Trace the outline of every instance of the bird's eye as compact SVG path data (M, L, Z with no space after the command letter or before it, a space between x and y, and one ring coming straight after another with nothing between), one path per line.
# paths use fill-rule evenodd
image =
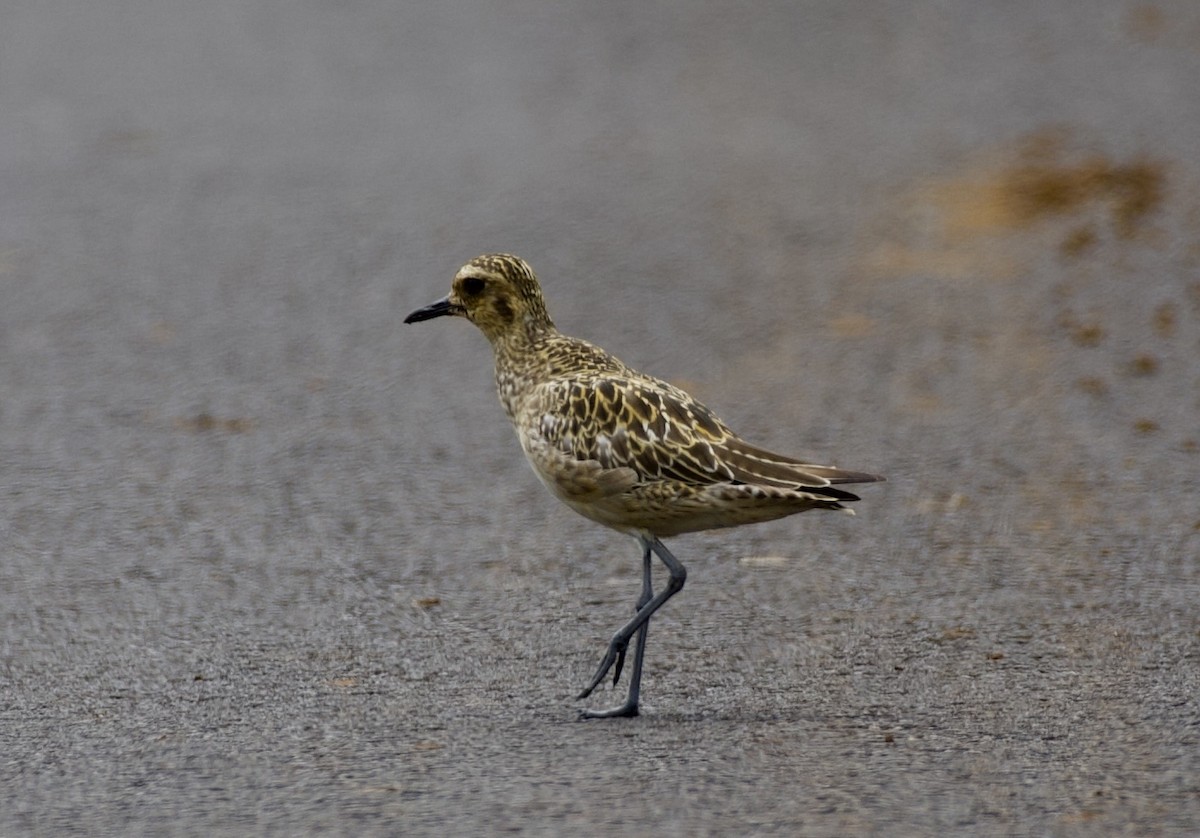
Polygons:
M477 277L468 277L463 280L462 285L462 290L468 295L474 296L482 292L485 286L485 280Z

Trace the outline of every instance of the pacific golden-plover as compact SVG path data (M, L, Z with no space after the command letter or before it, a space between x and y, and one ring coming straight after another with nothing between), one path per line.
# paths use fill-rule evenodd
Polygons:
M654 613L685 586L686 569L661 542L660 537L771 520L812 509L849 510L841 504L860 498L832 485L881 481L882 476L811 464L763 450L740 439L712 411L675 386L633 370L596 345L561 334L548 315L538 281L526 261L508 254L487 254L472 260L458 271L447 296L407 316L406 324L448 315L463 317L475 324L492 344L499 397L535 473L553 494L581 515L636 538L642 549L642 586L634 617L616 632L596 673L578 698L587 697L615 666L613 684L618 683L630 639L638 635L627 697L617 708L581 711L585 718L637 716L648 622ZM655 595L651 577L651 553L656 554L670 572L666 587Z

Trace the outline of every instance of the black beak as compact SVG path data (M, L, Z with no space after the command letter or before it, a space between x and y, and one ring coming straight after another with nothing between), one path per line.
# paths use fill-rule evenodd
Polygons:
M412 323L431 319L442 316L451 315L457 312L450 302L447 296L429 305L414 311L405 318L404 323Z

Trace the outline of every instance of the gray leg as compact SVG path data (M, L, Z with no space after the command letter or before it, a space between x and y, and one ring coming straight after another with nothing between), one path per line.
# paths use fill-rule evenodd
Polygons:
M638 629L633 666L627 698L622 705L604 710L580 710L580 717L587 718L631 717L637 715L643 662L648 630L649 619ZM653 598L651 558L651 549L649 541L638 539L643 545L643 586L634 612L640 611ZM619 679L625 659L625 649L618 653L613 680L614 687Z
M669 599L682 589L686 580L686 569L657 538L649 539L638 537L645 550L644 558L647 562L651 551L659 557L667 568L670 575L666 588L660 593L641 604L634 618L617 631L611 640L607 652L591 682L579 695L580 699L587 697L604 678L610 669L623 659L629 642L635 633L644 627L654 613ZM604 711L593 715L599 716L618 715L635 715L636 711L645 641L645 635L641 634L635 651L634 672L631 681L630 695L625 704L614 710L625 711L620 713ZM643 597L647 589L644 585Z

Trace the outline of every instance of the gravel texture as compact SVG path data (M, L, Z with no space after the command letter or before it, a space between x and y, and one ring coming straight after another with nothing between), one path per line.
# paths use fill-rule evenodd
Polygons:
M0 835L1196 835L1200 829L1200 6L1191 1L1113 2L554 3L21 0L4 4L0 41ZM783 452L888 475L889 483L864 487L857 517L817 514L668 542L690 571L686 589L652 622L641 718L581 723L574 700L639 591L637 544L572 515L535 482L493 395L487 343L462 321L402 326L406 313L443 295L461 262L492 249L519 253L535 266L559 326L697 394L745 437Z

